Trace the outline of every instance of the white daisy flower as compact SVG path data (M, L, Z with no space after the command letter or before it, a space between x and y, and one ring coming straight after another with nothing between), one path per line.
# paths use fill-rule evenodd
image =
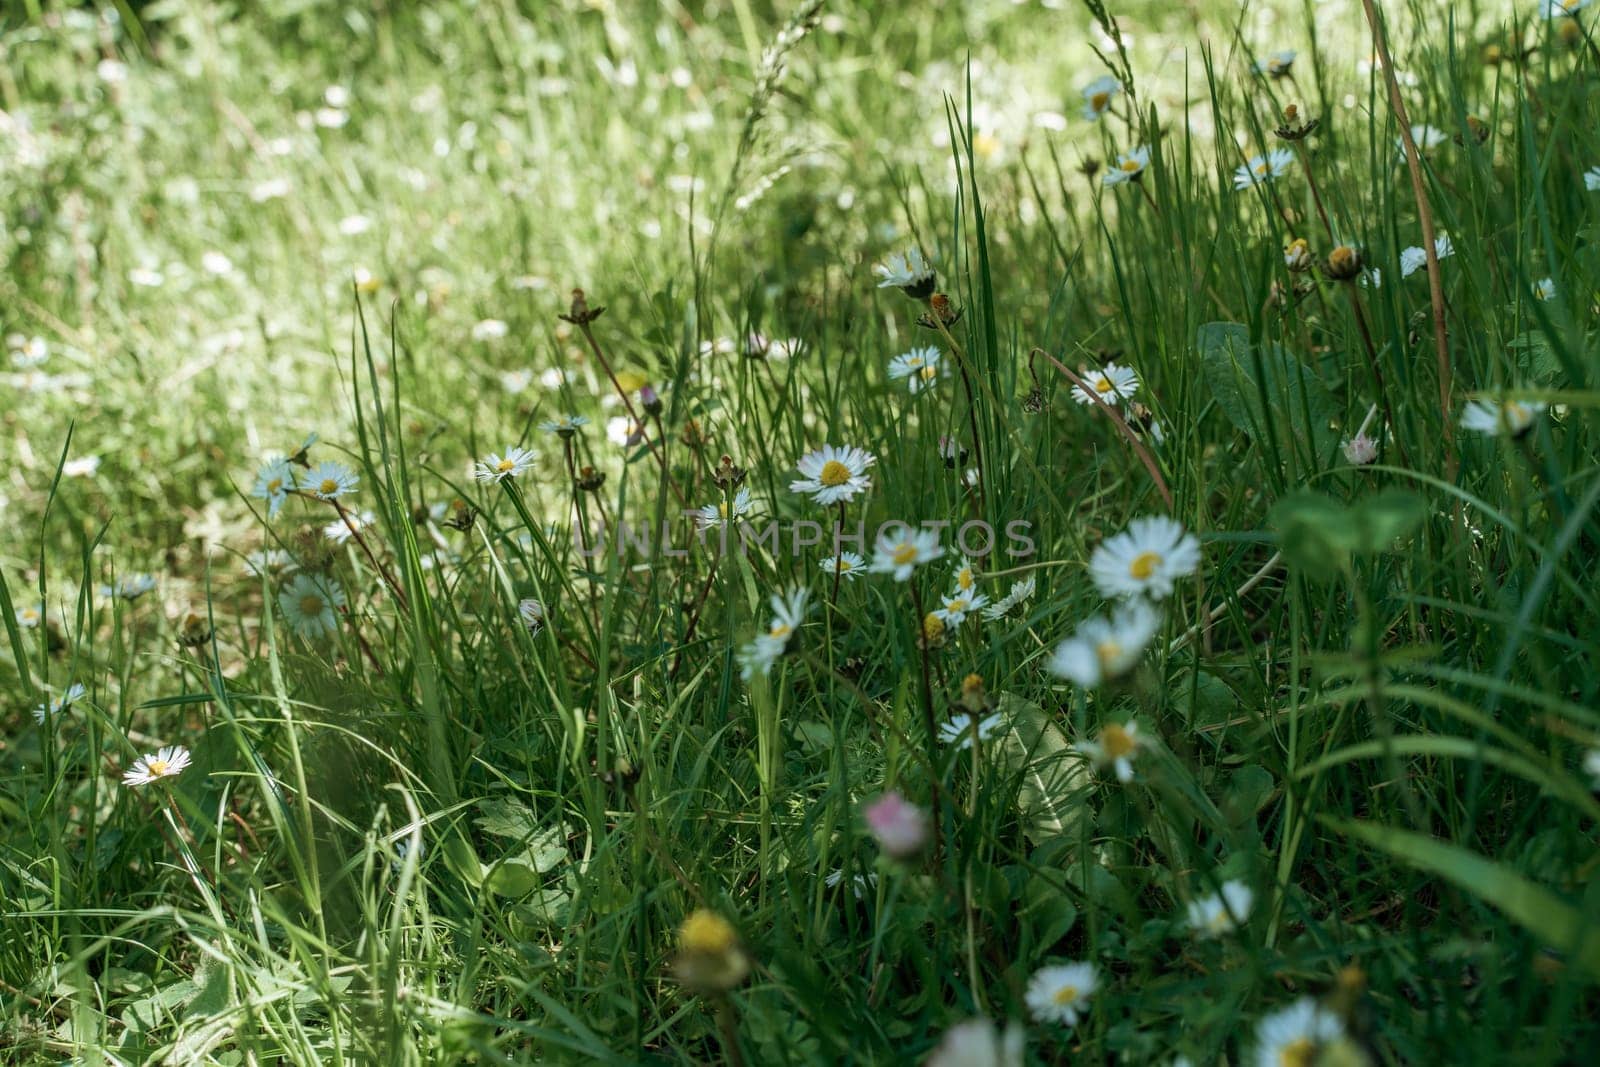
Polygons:
M249 192L249 197L253 203L262 203L288 196L292 189L292 185L288 179L279 177L262 181L254 185Z
M784 654L795 632L804 620L809 600L809 591L803 588L795 588L783 596L773 595L769 601L774 616L768 630L741 648L737 657L741 665L741 678L747 682L757 673L764 675L769 673L773 664Z
M938 740L945 744L954 744L959 751L971 748L975 739L980 743L987 742L1002 725L1004 721L1002 714L997 711L980 719L975 713L959 712L938 728Z
M1380 288L1382 284L1382 273L1380 269L1375 267L1371 267L1362 271L1357 281L1364 287Z
M967 557L963 555L953 576L956 593L969 594L974 592L978 575L976 565Z
M1125 724L1108 724L1102 727L1095 739L1076 743L1073 748L1087 757L1096 768L1110 767L1118 780L1125 783L1133 780L1134 774L1132 762L1143 742L1139 735L1136 723L1131 720Z
M1410 126L1411 137L1420 154L1434 148L1448 140L1448 134L1439 128L1424 124ZM1396 137L1396 143L1397 150L1404 158L1404 138Z
M482 483L495 483L506 479L519 477L530 469L537 458L537 453L517 446L509 446L503 454L491 453L474 465L473 473L476 480Z
M62 466L62 475L70 477L86 477L94 475L98 471L101 461L98 456L87 456L66 461Z
M217 276L224 276L231 273L233 269L233 264L230 258L222 252L214 250L209 250L201 255L201 266L207 273Z
M584 416L573 414L563 414L539 424L540 429L569 439L583 426L589 424L589 419Z
M496 319L486 319L478 322L471 328L471 339L482 342L499 339L506 336L509 328L506 322Z
M1584 772L1589 775L1593 789L1600 791L1600 748L1591 748L1585 754L1583 761Z
M1550 301L1555 299L1557 295L1556 286L1552 278L1546 277L1537 282L1534 287L1534 297L1541 301Z
M1111 362L1100 368L1089 370L1080 376L1101 400L1114 405L1135 395L1140 384L1137 372L1130 368ZM1094 400L1090 393L1075 384L1070 391L1075 401L1081 404L1093 404Z
M501 389L511 395L516 395L526 390L531 384L533 380L533 374L531 370L525 369L516 369L502 372L498 376Z
M1026 1035L1021 1026L1015 1022L1008 1023L1002 1032L988 1018L975 1018L953 1026L944 1035L939 1045L926 1061L924 1067L1024 1067Z
M1193 574L1201 563L1198 539L1186 532L1181 524L1167 516L1148 516L1133 521L1127 530L1106 540L1092 554L1089 563L1090 575L1103 596L1126 597L1145 595L1158 600L1170 595L1177 579Z
M915 395L935 385L942 373L942 353L934 345L914 349L891 359L888 368L889 379L896 381L907 380L910 392Z
M854 580L865 568L865 561L861 555L851 552L842 552L838 555L825 558L820 562L819 566L823 573L830 574L839 573L843 578Z
M1295 160L1294 152L1277 147L1265 155L1254 156L1235 170L1234 184L1235 190L1243 190L1268 181L1282 175Z
M1217 937L1235 930L1247 920L1253 903L1254 895L1250 887L1236 879L1223 882L1217 893L1190 902L1186 909L1187 922L1196 936L1202 938Z
M1036 590L1036 576L1030 575L1013 584L1007 595L985 609L983 613L986 619L993 621L1004 617L1031 598Z
M1136 665L1164 623L1160 612L1140 600L1118 607L1109 618L1096 617L1082 623L1072 636L1059 644L1045 666L1049 672L1087 689L1121 677Z
M751 492L746 488L741 488L731 502L725 499L717 503L705 505L693 511L698 528L704 530L719 527L726 523L735 524L749 513L752 507Z
M321 107L314 112L313 121L317 126L328 129L336 129L341 128L347 124L349 119L349 113L341 109L332 107Z
M1501 436L1520 437L1531 429L1540 414L1546 410L1547 405L1541 402L1528 402L1508 401L1501 403L1490 400L1477 400L1468 402L1464 409L1460 424L1464 429L1490 436Z
M1547 20L1572 16L1589 7L1593 0L1541 0L1540 15Z
M294 559L288 552L281 549L260 549L248 553L245 558L246 568L258 576L269 576L292 569L295 565Z
M352 526L357 533L375 522L375 515L369 510L364 510L358 513L346 512L348 523L344 517L325 525L323 532L326 539L336 544L344 544L353 537Z
M1150 162L1151 150L1147 147L1138 147L1129 152L1120 153L1115 165L1109 168L1103 179L1103 183L1108 187L1140 179Z
M1297 51L1286 49L1272 52L1267 55L1264 60L1256 62L1253 66L1254 73L1265 74L1274 78L1284 77L1290 74L1293 62L1297 57Z
M354 492L358 486L359 478L350 468L339 462L326 461L305 472L298 478L298 488L322 500L334 500Z
M361 214L355 214L341 218L337 224L338 231L345 236L358 236L367 232L372 228L373 222L369 217ZM503 337L503 332L497 335Z
M874 557L869 569L874 573L891 573L896 581L907 581L917 566L926 563L943 555L937 532L921 528L909 529L899 532L880 536L874 548Z
M864 472L876 462L872 454L854 446L839 447L824 445L821 449L802 456L796 465L803 478L790 481L791 492L810 494L816 502L825 506L850 500L870 488L871 482Z
M1403 277L1408 277L1426 265L1426 251L1423 247L1412 246L1403 250L1400 255L1400 270ZM1442 260L1452 255L1455 249L1448 234L1437 235L1434 243L1436 258Z
M10 347L10 357L12 365L18 369L26 370L38 367L47 361L49 354L48 342L44 338L37 336L26 338L14 335L7 340Z
M131 268L128 273L129 282L135 286L145 288L158 288L165 284L165 274L156 268Z
M537 634L542 629L545 619L545 608L539 600L532 598L524 598L518 602L518 613L524 624L531 634Z
M100 593L105 599L119 598L131 602L151 591L156 587L157 581L152 575L145 573L137 573L120 579L114 584L100 586Z
M151 784L165 778L174 777L181 773L191 764L190 752L184 746L168 746L160 749L157 754L141 756L123 776L122 782L126 786L139 786Z
M904 252L891 255L884 264L875 265L873 271L879 278L878 288L896 287L921 298L931 294L936 278L936 272L917 247Z
M931 613L949 626L957 627L963 623L969 615L982 609L989 603L989 596L975 593L958 591L942 598L940 607Z
M1122 83L1115 76L1105 75L1084 86L1081 92L1084 102L1083 116L1090 121L1098 121L1109 109L1112 102L1122 91Z
M53 718L59 716L74 703L85 695L87 689L80 683L73 683L63 692L61 696L50 701L47 709L45 704L38 705L33 712L36 723L43 725L46 719L46 711Z
M333 634L337 628L336 610L345 607L346 596L337 580L306 574L296 574L280 592L278 600L280 612L293 630L303 638L314 639Z
M22 629L31 629L36 628L43 622L44 614L42 606L25 606L15 610L14 617L17 626Z
M856 874L851 877L851 886L854 898L859 900L875 889L878 883L878 876L876 872L869 872L865 874ZM840 869L835 869L827 874L824 879L825 884L830 888L837 887L845 880L845 872Z
M1277 1067L1315 1063L1320 1048L1344 1036L1343 1026L1335 1015L1323 1009L1312 997L1302 997L1286 1008L1265 1017L1257 1024L1254 1060L1256 1067Z
M1585 172L1583 176L1586 190L1591 191L1600 190L1600 167L1594 167Z
M1097 967L1091 962L1085 961L1042 967L1034 972L1029 981L1025 1000L1034 1019L1043 1023L1059 1023L1071 1027L1088 1014L1088 1002L1098 987Z

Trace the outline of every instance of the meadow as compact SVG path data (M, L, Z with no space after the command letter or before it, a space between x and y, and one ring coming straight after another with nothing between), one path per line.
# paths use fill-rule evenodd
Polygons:
M1586 1062L1600 1041L1600 242L1600 3L1323 0L1261 3L765 0L442 0L426 3L11 0L0 9L0 1062L99 1064L1254 1064L1265 1067Z

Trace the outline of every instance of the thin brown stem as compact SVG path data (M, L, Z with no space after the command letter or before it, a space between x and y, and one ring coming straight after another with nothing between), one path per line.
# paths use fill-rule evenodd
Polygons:
M1379 362L1375 343L1367 323L1352 282L1343 282L1345 291L1362 340L1369 370L1386 420L1400 454L1403 465L1410 466L1404 445L1399 435L1398 425L1395 421L1386 386Z
M622 387L587 321L579 321L577 325L622 402L631 420L639 429L641 441L656 458L661 468L663 478L667 481L680 505L684 504L685 500L681 492L671 478L664 447L656 448L648 438L646 423L639 416L628 393Z
M1103 411L1130 445L1151 476L1169 510L1174 508L1174 498L1152 455L1140 439L1115 408L1102 399L1094 388L1081 377L1042 349L1035 349L1034 353L1045 357L1053 366L1086 395Z
M928 316L935 324L954 354L962 382L967 401L969 427L972 438L974 460L978 474L978 487L979 505L983 514L987 516L986 497L988 481L984 461L977 418L975 396L964 352L951 334L939 313L930 304Z

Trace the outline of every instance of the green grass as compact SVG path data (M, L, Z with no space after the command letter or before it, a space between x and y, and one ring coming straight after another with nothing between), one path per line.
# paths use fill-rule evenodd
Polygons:
M1123 52L1084 6L614 3L239 4L165 0L113 17L25 2L0 14L0 331L45 342L42 364L0 367L0 1052L4 1063L922 1062L949 1028L977 1015L1026 1027L1026 1062L1255 1063L1257 1021L1312 996L1343 1031L1318 1063L1579 1063L1600 1036L1599 801L1583 757L1600 743L1598 212L1582 173L1600 163L1600 52L1534 8L1382 4L1409 120L1446 132L1420 159L1428 205L1454 251L1439 263L1448 373L1443 403L1427 270L1401 277L1400 250L1423 243L1414 189L1360 4L1117 6ZM847 520L1026 523L1033 554L983 560L978 589L996 598L1030 575L1035 596L1005 620L972 619L923 648L919 615L949 586L952 561L834 584L791 531L835 514L788 490L799 456L826 443L859 445L878 459ZM1058 643L1108 606L1088 574L1096 547L1144 515L1169 514L1200 538L1203 563L1165 599L1162 631L1125 679L1086 690L1045 669ZM274 519L250 492L261 463L318 433L309 462L344 461L360 475L361 538L331 542L329 504L295 496ZM681 507L716 503L723 454L783 539L724 554L696 544ZM1137 370L1159 440L1073 401L1067 376L1112 358ZM936 813L939 846L904 864L879 854L861 810L887 788ZM289 574L245 563L271 549L349 595L332 635L304 637L279 608ZM929 253L959 318L944 337L869 268L912 246ZM679 952L679 925L700 907L731 920L751 973L725 991ZM1092 961L1100 985L1075 1027L1030 1018L1025 990L1040 966ZM741 679L738 649L768 625L770 594L808 588L809 616L769 675ZM663 397L644 446L608 439L625 405L570 306L573 287L605 313L587 326L634 406L646 381ZM667 528L685 554L577 550L574 515ZM1002 725L974 754L929 739L975 673ZM1517 439L1461 429L1467 401L1515 395L1553 405ZM1196 938L1184 912L1231 879L1254 891L1248 922L1222 938ZM1125 784L1071 747L1133 717L1145 742ZM1352 243L1381 285L1288 271L1282 249L1301 236L1317 259ZM916 397L885 373L892 356L938 344L953 373ZM471 462L517 443L542 453L531 470L500 486L475 483ZM195 762L162 785L121 785L136 757L183 744ZM1103 122L1084 120L1079 88L1110 69L1128 82ZM1234 169L1277 146L1298 160L1271 183L1235 191ZM1141 183L1104 186L1105 164L1139 144L1154 150ZM1382 455L1358 468L1340 450L1372 410ZM1274 137L1288 102L1321 123L1303 142ZM1252 75L1251 59L1298 48L1292 78ZM32 709L77 682L87 693L37 727ZM131 601L98 590L143 572L157 588ZM538 427L564 411L590 419L569 442ZM751 333L795 347L747 359ZM524 597L545 605L536 634L517 615ZM953 471L939 453L943 436L970 448Z

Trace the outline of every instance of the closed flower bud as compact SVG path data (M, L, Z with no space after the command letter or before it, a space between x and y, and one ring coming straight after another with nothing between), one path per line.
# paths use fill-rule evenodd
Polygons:
M707 909L699 909L689 915L679 929L679 951L674 961L674 970L681 982L697 991L711 993L725 992L735 987L748 975L750 968L749 960L741 946L735 929L725 918Z
M1339 281L1349 281L1358 276L1362 266L1361 256L1357 249L1349 245L1339 245L1330 252L1322 266L1323 272L1331 279Z

